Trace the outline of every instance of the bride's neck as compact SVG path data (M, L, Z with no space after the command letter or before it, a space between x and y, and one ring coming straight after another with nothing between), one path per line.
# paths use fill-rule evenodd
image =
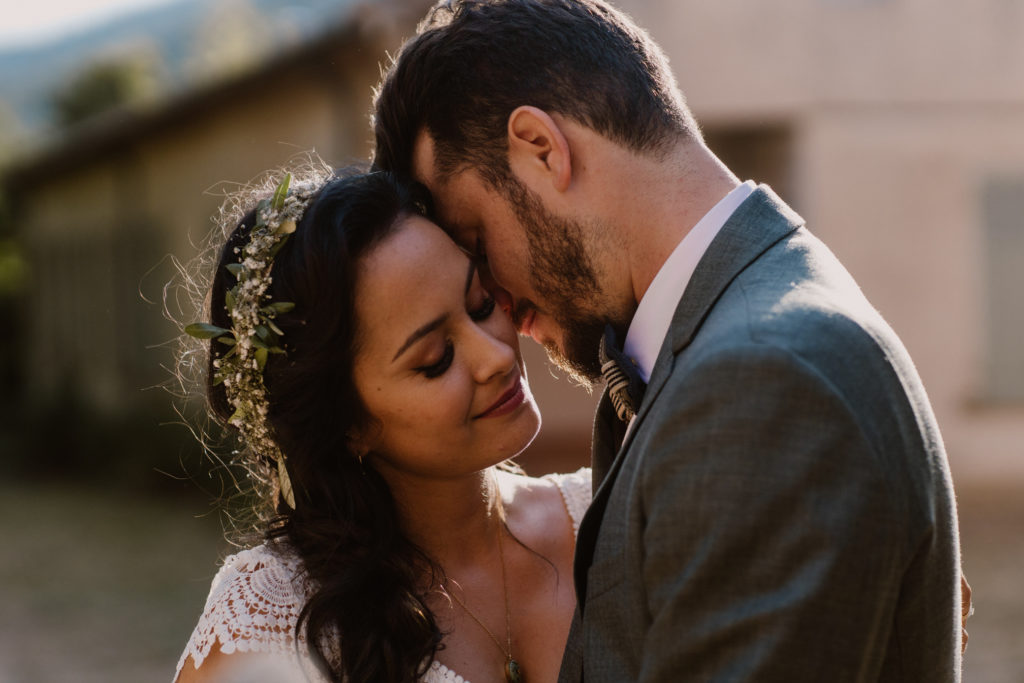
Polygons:
M490 468L459 479L426 481L399 476L387 476L397 506L400 522L407 537L447 571L453 571L462 566L475 564L482 557L493 551L498 526L503 522L500 495L494 470Z

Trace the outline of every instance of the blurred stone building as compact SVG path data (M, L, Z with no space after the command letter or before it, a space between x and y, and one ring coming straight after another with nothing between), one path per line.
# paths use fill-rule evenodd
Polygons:
M636 18L666 50L680 86L708 137L711 147L742 177L768 182L807 219L809 228L829 244L906 344L924 380L940 423L956 479L964 484L974 480L1024 482L1024 3L986 0L938 5L924 0L779 0L771 3L743 2L620 0L617 4Z
M678 80L715 151L742 177L769 183L807 219L811 229L831 246L907 344L930 392L958 480L1024 479L1024 120L1024 3L980 0L938 8L924 0L787 0L735 3L694 0L618 0L666 48ZM279 56L255 72L186 94L151 111L114 113L49 148L16 170L11 179L20 232L30 252L33 278L26 306L30 321L25 346L26 391L36 401L69 391L111 412L151 398L140 389L161 380L161 354L146 348L178 334L160 315L159 297L169 253L186 259L209 226L222 182L244 181L309 149L336 166L369 156L369 101L384 55L409 34L424 4L416 1L407 14L361 12L317 41ZM593 399L564 381L554 382L533 345L525 344L546 427L537 452L545 469L586 462Z

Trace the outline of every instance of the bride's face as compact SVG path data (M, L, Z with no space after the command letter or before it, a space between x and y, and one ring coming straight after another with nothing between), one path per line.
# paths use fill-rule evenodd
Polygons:
M361 260L357 281L356 310L359 327L354 373L356 386L375 424L356 439L370 450L374 466L387 477L388 470L415 476L447 478L475 472L521 452L540 429L540 416L529 388L514 326L484 289L471 261L439 227L418 215L404 218L395 231Z

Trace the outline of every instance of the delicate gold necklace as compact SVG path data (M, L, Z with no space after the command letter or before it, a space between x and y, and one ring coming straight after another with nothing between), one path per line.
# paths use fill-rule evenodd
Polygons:
M506 683L522 683L524 679L520 664L512 657L511 636L511 623L505 563L503 548L503 536L500 524L497 529L499 553L501 563L505 610L506 642L504 648L499 640L492 632L466 605L454 592L448 591L448 593L456 602L487 634L506 658L504 669Z

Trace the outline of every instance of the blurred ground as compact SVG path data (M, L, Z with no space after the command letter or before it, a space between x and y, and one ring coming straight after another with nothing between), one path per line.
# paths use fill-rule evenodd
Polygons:
M223 542L220 522L216 515L195 516L205 511L203 501L192 499L185 503L172 499L130 498L119 492L39 484L5 485L0 486L0 525L4 541L0 562L0 683L76 683L168 681L203 605Z
M1024 489L1007 487L1000 488L960 487L958 491L961 526L961 541L965 573L972 587L975 615L968 620L969 644L964 665L964 683L1017 683L1024 680Z
M201 610L218 559L226 550L218 516L204 513L207 505L200 499L133 498L101 490L38 484L7 484L0 485L0 527L5 542L0 554L0 683L66 683L169 681L180 653ZM1024 680L1024 489L960 489L962 534L966 570L974 591L977 613L969 622L971 639L965 662L964 683L1010 683Z

